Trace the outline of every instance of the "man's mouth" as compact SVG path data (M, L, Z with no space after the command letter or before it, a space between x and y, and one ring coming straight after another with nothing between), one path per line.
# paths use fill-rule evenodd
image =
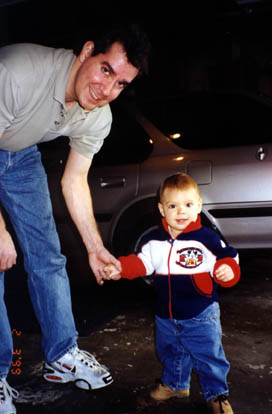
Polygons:
M96 94L94 90L90 87L89 88L90 94L92 98L96 101L99 101L100 99Z

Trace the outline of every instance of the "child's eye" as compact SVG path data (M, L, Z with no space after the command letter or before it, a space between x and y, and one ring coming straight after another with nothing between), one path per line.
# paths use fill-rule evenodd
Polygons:
M177 206L175 204L171 204L167 207L169 207L169 209L173 209Z
M189 207L189 208L193 206L193 203L191 202L189 203L187 203L187 207Z

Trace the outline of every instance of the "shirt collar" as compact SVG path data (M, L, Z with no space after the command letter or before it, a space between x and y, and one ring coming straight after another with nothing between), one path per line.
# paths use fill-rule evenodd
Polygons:
M58 72L56 79L54 95L54 99L56 100L65 107L65 100L66 88L70 73L73 64L76 57L73 53L73 52L67 50L67 54L61 64L59 65Z

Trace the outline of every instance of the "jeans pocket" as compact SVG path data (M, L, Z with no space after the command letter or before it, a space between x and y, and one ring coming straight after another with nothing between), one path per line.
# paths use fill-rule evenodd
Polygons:
M192 321L199 322L206 322L210 321L212 322L216 322L218 321L220 317L220 313L219 306L217 302L215 302L209 306L197 316L192 318Z

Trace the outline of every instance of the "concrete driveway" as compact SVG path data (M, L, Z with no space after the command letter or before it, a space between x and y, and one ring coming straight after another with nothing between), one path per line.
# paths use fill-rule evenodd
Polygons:
M154 297L153 290L141 281L110 282L101 287L92 284L82 287L73 287L73 302L75 316L80 335L79 343L80 347L94 353L96 357L109 367L114 377L114 383L106 388L90 392L81 391L70 385L54 385L41 380L41 371L43 356L40 350L40 336L38 328L25 298L24 318L12 311L13 328L21 335L14 332L15 349L21 350L21 364L14 359L14 373L9 375L9 382L21 392L16 405L18 414L53 414L57 413L128 414L136 413L149 414L181 414L207 412L196 376L192 378L190 399L183 401L173 399L160 404L152 402L148 395L161 373L161 366L156 356L154 344L154 320L153 309ZM272 301L272 255L251 253L242 257L242 278L239 285L231 289L221 291L221 305L224 349L231 364L231 370L228 378L230 387L230 400L235 413L248 414L268 414L272 412L272 325L271 321ZM22 299L22 292L14 291L10 303Z

